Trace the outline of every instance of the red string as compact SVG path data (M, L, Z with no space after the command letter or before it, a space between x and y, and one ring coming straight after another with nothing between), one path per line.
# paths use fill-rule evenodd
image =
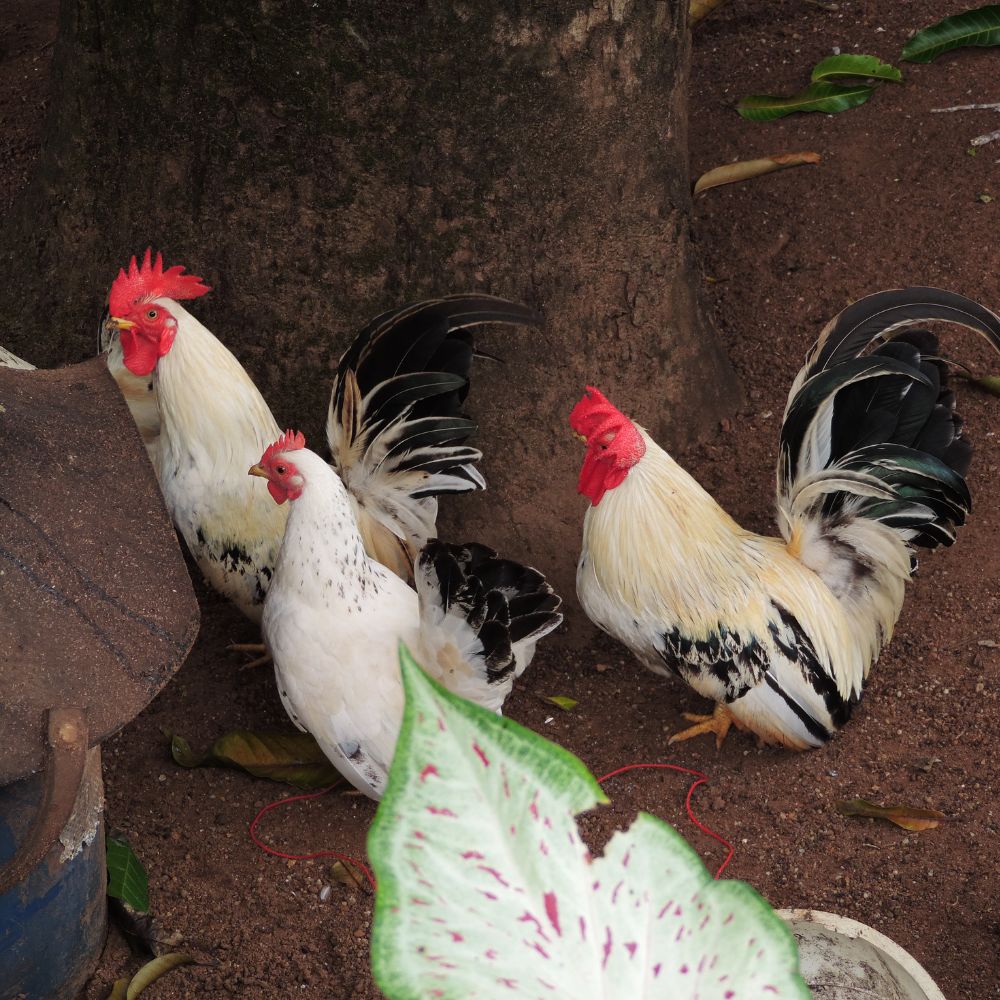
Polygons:
M328 793L335 785L317 792L299 794L274 801L261 808L249 825L249 836L258 847L267 853L280 858L299 861L331 857L362 871L374 892L376 888L375 879L368 867L358 860L336 851L326 850L305 854L290 854L271 847L259 838L256 831L263 816L279 806L297 801L315 799ZM612 771L597 779L600 784L629 771L643 769L667 769L691 775L697 779L690 785L685 800L685 806L689 819L700 830L727 848L728 854L714 875L717 880L732 860L734 850L732 844L700 821L694 813L691 803L694 792L699 786L708 782L708 777L702 772L678 765L662 763L639 763L626 765Z
M694 776L698 779L690 785L685 800L685 807L689 818L699 830L713 838L729 850L727 855L715 874L717 880L729 864L734 854L734 849L731 843L726 840L716 832L699 821L692 809L691 802L695 789L709 781L708 777L702 772L677 765L661 763L640 763L623 766L597 779L599 784L628 771L639 769L666 769L688 774Z
M356 859L335 851L325 850L307 854L289 854L270 847L257 836L256 828L264 815L279 806L296 801L314 799L328 793L335 785L317 792L295 795L269 803L260 810L249 825L249 835L255 844L267 853L284 859L300 861L329 857L335 858L345 864L352 865L362 872L368 881L373 891L376 887L375 879L368 867Z

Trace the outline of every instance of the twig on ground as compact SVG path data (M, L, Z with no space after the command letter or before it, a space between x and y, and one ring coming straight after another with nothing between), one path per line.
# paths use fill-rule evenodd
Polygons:
M1000 102L995 103L978 103L940 108L930 109L931 113L946 113L973 110L991 110L1000 112ZM978 136L970 140L970 147L979 147L1000 139L1000 129Z
M993 110L1000 111L1000 102L995 103L983 103L953 106L949 107L930 109L931 113L944 113L971 110Z
M974 147L985 145L993 141L1000 139L1000 129L978 136L970 140L970 145Z

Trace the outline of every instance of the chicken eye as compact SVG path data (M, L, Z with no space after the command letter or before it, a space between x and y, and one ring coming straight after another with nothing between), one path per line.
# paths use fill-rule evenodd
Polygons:
M285 475L286 471L287 471L285 466L280 464L276 466L276 471L278 475Z
M149 309L146 314L146 318L149 320L155 320L158 316L158 312L154 309Z

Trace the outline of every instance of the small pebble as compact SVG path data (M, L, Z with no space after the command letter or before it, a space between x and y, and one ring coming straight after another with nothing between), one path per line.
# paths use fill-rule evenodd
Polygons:
M319 898L321 902L326 902L332 897L332 887L329 885L324 885L319 892Z

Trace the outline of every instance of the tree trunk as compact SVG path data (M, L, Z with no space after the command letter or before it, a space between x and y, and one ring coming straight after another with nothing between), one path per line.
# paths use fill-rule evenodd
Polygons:
M564 596L571 597L584 503L574 492L582 452L568 429L567 414L586 384L595 384L669 446L683 444L729 412L738 396L733 374L699 305L689 226L686 96L689 50L685 0L482 4L457 0L420 4L286 0L63 0L49 120L38 173L0 234L0 328L13 331L6 346L42 366L77 360L94 350L97 315L119 266L151 244L215 286L191 308L245 363L283 424L300 427L318 444L333 365L355 328L379 310L432 293L483 290L528 302L546 316L540 329L485 333L482 344L506 362L478 364L468 407L479 421L487 494L447 500L442 535L482 540L549 573Z

